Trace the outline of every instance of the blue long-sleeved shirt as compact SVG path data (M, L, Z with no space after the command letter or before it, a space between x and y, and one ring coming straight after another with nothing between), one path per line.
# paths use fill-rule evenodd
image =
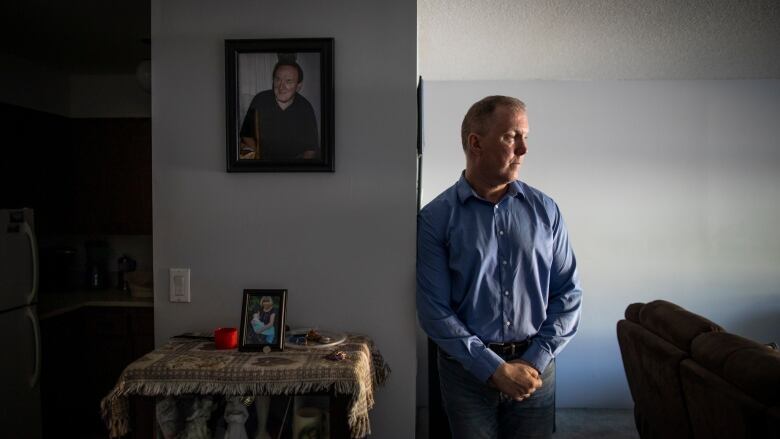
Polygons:
M424 207L418 217L417 272L417 307L419 320L423 329L440 348L457 359L478 379L486 381L504 360L486 347L487 343L531 340L530 346L521 357L542 372L575 334L579 321L582 292L579 283L575 258L561 214L555 202L540 191L519 181L512 182L503 198L496 204L480 198L462 175L460 180Z

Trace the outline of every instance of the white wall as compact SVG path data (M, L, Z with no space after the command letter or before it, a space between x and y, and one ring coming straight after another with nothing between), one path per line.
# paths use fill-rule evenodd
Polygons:
M371 419L375 438L414 437L415 378L416 362L412 341L415 336L414 279L415 237L415 82L415 2L315 1L274 2L240 1L229 2L156 0L152 3L154 259L155 283L155 328L157 345L181 331L238 325L243 288L288 288L288 323L362 332L374 338L393 371L387 386L379 390ZM288 37L335 37L335 173L225 173L225 125L224 40L236 38L283 38ZM172 304L167 301L168 267L191 267L192 304Z
M628 304L664 298L711 319L733 332L763 342L780 340L780 234L775 230L780 221L780 142L775 130L780 113L780 80L748 80L744 81L494 81L426 82L425 109L424 204L454 182L465 165L459 137L459 126L469 105L490 93L521 97L529 106L530 148L520 178L550 195L559 203L570 231L585 292L580 332L558 359L558 405L562 407L631 407L614 328ZM419 357L421 371L425 368L425 355ZM426 382L418 382L418 390L423 394Z

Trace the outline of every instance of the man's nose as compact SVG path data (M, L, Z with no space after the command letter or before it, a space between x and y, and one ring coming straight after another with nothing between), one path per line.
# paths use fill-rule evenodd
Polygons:
M525 140L521 138L516 142L515 154L519 156L525 155L527 152L527 144Z

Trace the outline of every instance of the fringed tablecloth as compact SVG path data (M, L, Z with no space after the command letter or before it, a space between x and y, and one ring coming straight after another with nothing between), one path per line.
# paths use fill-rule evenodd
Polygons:
M369 410L374 406L374 388L387 380L391 371L369 337L349 333L346 340L334 348L346 353L346 359L339 361L324 359L331 350L309 348L291 347L282 352L259 353L239 352L235 350L216 350L213 341L175 338L127 366L113 389L101 402L102 415L109 429L110 437L119 437L129 432L129 395L166 396L189 394L219 394L227 396L248 395L291 395L332 389L337 393L352 395L348 408L348 424L353 438L362 437L370 434Z

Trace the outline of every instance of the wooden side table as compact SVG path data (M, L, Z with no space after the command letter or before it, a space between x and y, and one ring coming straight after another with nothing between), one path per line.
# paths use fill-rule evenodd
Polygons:
M132 363L122 373L115 387L101 402L102 414L109 429L110 437L121 437L129 431L129 398L134 395L156 397L192 395L220 395L226 397L240 397L260 395L300 395L323 392L331 395L331 437L364 437L370 433L369 411L374 406L374 390L388 379L390 369L370 338L356 334L348 334L345 342L333 348L346 354L344 360L334 361L325 358L332 351L300 347L291 347L282 352L258 353L239 352L235 350L216 350L213 341L176 338Z

